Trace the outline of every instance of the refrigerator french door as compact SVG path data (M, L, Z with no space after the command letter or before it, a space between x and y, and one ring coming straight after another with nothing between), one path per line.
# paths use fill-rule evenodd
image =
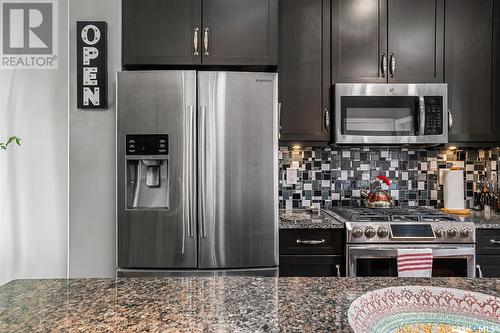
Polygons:
M278 265L278 197L277 171L278 137L277 76L273 73L211 72L181 71L135 71L118 73L117 96L117 141L118 267L126 269L244 269L272 267Z

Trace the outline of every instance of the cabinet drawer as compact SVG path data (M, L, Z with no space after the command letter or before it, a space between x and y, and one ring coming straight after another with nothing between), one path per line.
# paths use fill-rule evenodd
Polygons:
M345 276L345 256L340 256L322 255L318 256L312 255L286 255L280 256L279 275L282 277L320 277L337 276L337 265L339 265L340 276Z
M280 230L280 255L340 255L344 253L344 230L326 230L306 229L295 230Z
M483 274L483 277L500 277L500 256L498 255L478 255L476 258L476 264L480 266Z
M476 233L477 240L476 241L476 253L479 254L496 255L500 255L500 229L489 229L487 230L477 230Z

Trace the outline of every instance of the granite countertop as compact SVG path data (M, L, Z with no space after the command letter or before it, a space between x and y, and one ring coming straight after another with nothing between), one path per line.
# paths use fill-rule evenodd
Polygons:
M471 211L471 214L465 218L467 221L471 221L475 223L476 229L500 229L500 215L496 213L485 214L484 212L478 211Z
M282 229L345 229L345 224L329 216L326 216L322 211L320 215L312 214L308 211L304 209L294 209L292 210L280 210L280 215L279 228Z
M462 289L487 293L496 296L500 296L500 280L455 278L411 279L383 278L289 278L226 277L222 278L165 278L121 279L117 281L105 279L51 280L17 280L0 287L0 332L66 332L70 331L95 332L226 332L243 331L268 332L351 332L346 315L349 306L354 299L368 291L389 286L414 285L429 285Z
M304 209L295 209L291 210L280 210L280 214L279 229L344 229L346 225L338 220L322 213L318 216L311 213ZM486 214L481 211L471 211L469 216L464 217L464 220L474 222L477 229L500 229L500 214L496 213ZM297 219L288 219L284 218L286 214L291 214L297 217Z

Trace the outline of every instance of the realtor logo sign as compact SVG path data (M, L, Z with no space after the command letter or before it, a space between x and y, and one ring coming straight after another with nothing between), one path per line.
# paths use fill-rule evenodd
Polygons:
M1 31L0 36L1 41L0 68L7 69L56 69L58 68L57 9L57 0L33 0L29 1L11 0L0 0L0 13L1 23L0 27Z

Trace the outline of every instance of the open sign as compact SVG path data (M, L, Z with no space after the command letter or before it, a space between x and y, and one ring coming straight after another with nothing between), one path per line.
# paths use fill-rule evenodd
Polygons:
M77 24L77 106L80 109L107 109L107 23L100 21L78 21Z

